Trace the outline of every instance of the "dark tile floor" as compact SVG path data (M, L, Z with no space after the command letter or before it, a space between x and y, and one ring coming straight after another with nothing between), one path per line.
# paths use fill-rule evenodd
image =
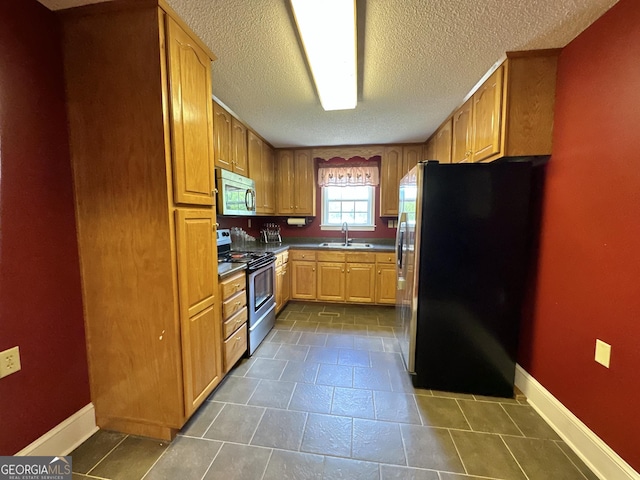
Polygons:
M252 358L243 360L213 393L170 445L153 440L100 431L73 452L74 480L93 478L120 480L158 479L203 480L305 480L310 479L393 480L574 480L598 479L524 400L499 399L426 390L414 389L404 368L392 327L395 317L393 308L290 303L279 315L276 326Z

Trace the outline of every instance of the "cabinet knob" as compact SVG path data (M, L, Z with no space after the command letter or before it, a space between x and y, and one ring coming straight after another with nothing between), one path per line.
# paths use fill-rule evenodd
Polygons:
M381 274L381 270L380 271L379 269L378 274Z
M242 338L241 337L237 337L235 341L238 342L242 340Z
M315 268L311 268L313 269L311 270L315 272L316 269Z
M347 269L347 273L350 273L350 269Z
M240 286L240 284L238 283L236 284L234 284L235 289L236 288L239 288Z
M235 304L237 305L235 306L240 306L241 305L241 301L237 301Z
M343 270L342 268L341 273L344 273L344 269Z

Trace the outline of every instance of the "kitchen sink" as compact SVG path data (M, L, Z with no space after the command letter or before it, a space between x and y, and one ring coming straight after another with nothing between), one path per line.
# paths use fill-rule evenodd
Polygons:
M324 242L319 244L320 247L331 248L371 248L373 245L366 243L350 243L346 244L343 242Z

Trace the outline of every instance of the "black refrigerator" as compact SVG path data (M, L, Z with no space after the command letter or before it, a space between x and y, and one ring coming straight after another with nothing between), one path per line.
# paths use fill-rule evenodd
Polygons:
M414 386L429 389L513 398L514 380L520 321L529 262L530 208L532 164L528 162L510 162L479 164L445 164L429 161L419 163L401 181L399 192L399 215L396 244L397 266L397 286L396 311L401 351Z

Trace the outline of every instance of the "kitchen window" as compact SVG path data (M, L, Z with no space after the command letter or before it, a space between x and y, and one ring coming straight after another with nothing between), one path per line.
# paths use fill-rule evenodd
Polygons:
M348 223L349 229L356 230L373 231L375 227L375 187L378 183L378 165L358 165L320 167L318 171L318 183L322 190L321 213L322 217L321 226L322 230L336 230L341 228L344 222Z

